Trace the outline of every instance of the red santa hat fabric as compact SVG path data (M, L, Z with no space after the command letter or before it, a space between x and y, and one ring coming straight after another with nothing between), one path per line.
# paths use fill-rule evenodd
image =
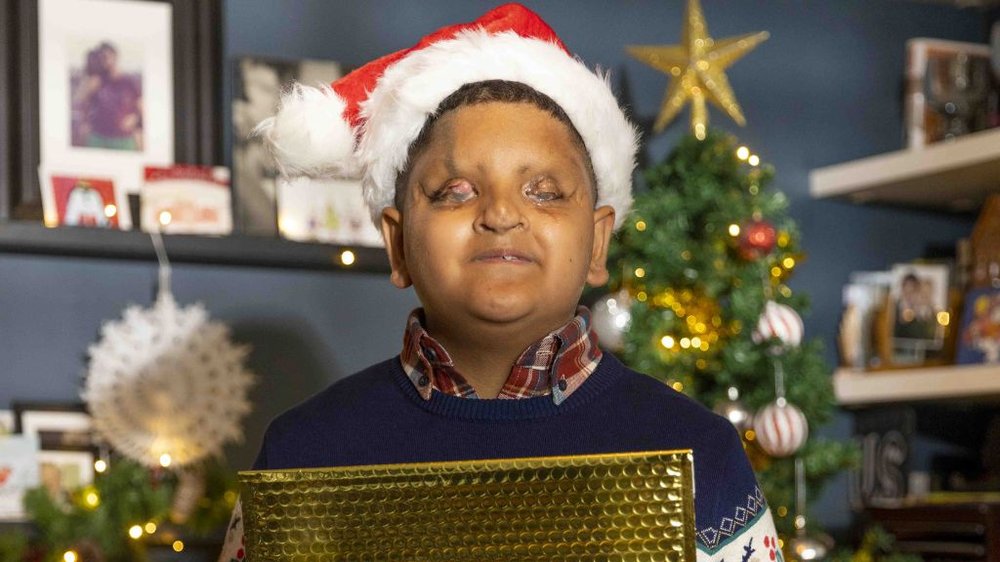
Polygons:
M441 101L465 84L488 80L503 80L521 82L546 95L561 106L584 140L597 177L598 205L611 205L616 211L616 227L624 221L632 202L631 182L639 136L618 105L605 76L591 71L569 52L550 27L538 15L518 4L507 4L491 10L473 22L444 27L426 36L412 47L376 59L334 82L329 88L296 85L284 95L278 113L258 127L273 152L283 173L290 176L333 177L362 177L364 195L374 222L378 225L382 209L393 205L396 177L406 167L409 148Z

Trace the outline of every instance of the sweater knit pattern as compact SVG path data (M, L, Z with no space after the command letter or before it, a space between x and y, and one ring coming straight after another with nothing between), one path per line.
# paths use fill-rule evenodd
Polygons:
M719 560L723 550L741 547L743 562L780 560L780 550L759 558L755 556L763 540L774 541L773 523L733 425L688 397L655 380L624 367L613 355L607 353L587 381L559 406L546 396L513 400L472 400L434 392L429 401L422 398L396 357L341 380L275 419L268 428L254 469L274 469L319 467L688 449L694 450L696 533L700 560Z

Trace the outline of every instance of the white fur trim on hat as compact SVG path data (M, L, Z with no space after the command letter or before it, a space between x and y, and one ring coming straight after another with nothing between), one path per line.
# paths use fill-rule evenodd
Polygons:
M397 175L405 168L410 145L417 137L427 119L444 99L465 84L489 80L505 80L523 83L552 98L566 113L580 134L590 155L597 181L598 205L611 205L616 211L616 229L624 222L632 203L632 175L638 143L638 134L621 110L605 77L599 76L555 44L507 32L491 34L483 30L462 31L452 39L440 41L412 53L388 67L361 108L364 128L356 154L364 171L363 185L365 198L374 222L379 225L382 209L393 205Z
M357 161L354 157L355 131L343 117L346 102L327 85L317 88L296 84L283 94L277 114L259 124L253 133L263 137L277 161L281 173L288 176L333 177L355 177L361 172Z

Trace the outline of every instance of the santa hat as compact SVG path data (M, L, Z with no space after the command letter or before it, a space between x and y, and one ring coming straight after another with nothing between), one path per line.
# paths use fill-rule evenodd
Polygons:
M284 175L362 177L364 196L375 224L379 225L381 210L394 204L396 178L406 167L409 147L442 101L465 84L489 80L520 82L550 97L562 108L580 134L589 153L597 181L598 205L611 205L616 211L616 228L623 222L632 202L631 185L638 134L620 108L605 77L591 71L568 51L555 33L538 15L518 4L508 4L493 9L474 22L445 27L423 38L413 47L381 57L361 67L326 87L316 88L297 85L284 95L277 115L258 127L270 146Z

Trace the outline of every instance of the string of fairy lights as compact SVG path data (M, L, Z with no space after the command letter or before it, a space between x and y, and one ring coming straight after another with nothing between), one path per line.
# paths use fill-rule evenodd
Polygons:
M637 266L626 272L626 285L633 298L654 308L673 312L679 322L674 325L680 328L671 333L658 333L652 343L659 351L664 362L669 363L677 359L680 354L697 354L693 365L700 370L706 369L715 345L726 338L740 334L744 328L739 320L724 321L718 302L690 288L681 289L667 288L653 292L643 283L648 273L645 267ZM733 222L725 229L732 243L738 243L743 235L751 246L763 247L769 244L781 250L787 249L793 240L787 231L776 231L755 212L752 224L744 225ZM793 293L785 283L798 262L795 255L782 252L767 253L761 257L767 260L767 272L772 290L787 298ZM740 146L734 151L739 160L754 168L761 166L761 158L746 146ZM644 218L637 217L632 224L636 231L644 232L650 227ZM751 182L748 189L752 196L760 192L758 182ZM685 385L680 381L673 381L669 384L676 390L682 391ZM686 261L693 259L690 250L683 250L680 257ZM714 266L720 270L723 266L721 261Z
M132 540L138 541L148 536L154 538L159 530L163 533L155 519L143 522L136 522L121 531ZM88 485L80 492L80 502L86 509L93 510L98 508L102 504L100 494L94 485ZM184 542L167 531L164 536L157 537L165 544L170 544L173 551L178 553L183 552L186 546ZM107 453L102 453L101 457L94 461L93 468L97 474L106 474L110 467ZM63 552L62 558L63 562L89 562L80 552L71 548ZM169 468L172 463L172 456L165 452L159 459L159 463L162 468ZM234 504L236 500L236 493L230 490L225 492L225 499L228 504Z

